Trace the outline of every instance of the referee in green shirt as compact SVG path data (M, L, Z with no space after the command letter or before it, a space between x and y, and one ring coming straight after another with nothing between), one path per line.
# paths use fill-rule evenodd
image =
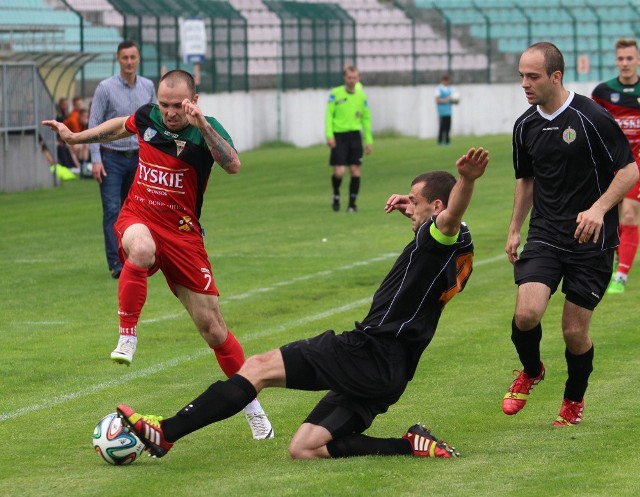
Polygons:
M359 81L359 70L353 66L347 66L344 71L344 85L334 88L330 94L326 110L325 123L327 143L331 149L330 164L333 168L332 182L333 192L333 200L332 207L335 212L340 211L340 188L347 164L350 166L350 178L348 212L357 212L356 201L360 186L360 168L362 161L363 151L367 154L371 153L373 140L371 129L371 118L366 95ZM364 132L364 149L361 133Z

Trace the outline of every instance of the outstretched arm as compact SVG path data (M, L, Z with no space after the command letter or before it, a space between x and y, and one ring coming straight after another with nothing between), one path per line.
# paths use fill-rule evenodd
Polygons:
M451 236L456 235L459 231L462 218L470 202L473 192L475 180L484 174L489 161L489 153L481 147L477 149L473 148L469 149L467 153L459 158L456 163L456 167L458 171L459 177L450 194L447 206L438 216L436 222L438 230L443 234L447 236Z
M62 140L68 144L102 143L113 141L133 135L135 133L129 132L125 127L125 123L128 117L117 117L102 123L95 127L76 133L73 132L64 124L54 120L48 120L42 121L42 125L47 126L59 135Z

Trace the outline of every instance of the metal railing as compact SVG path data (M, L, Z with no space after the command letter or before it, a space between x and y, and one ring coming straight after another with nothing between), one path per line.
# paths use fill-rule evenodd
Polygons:
M56 136L51 130L40 125L41 121L55 116L55 112L53 100L42 79L35 64L26 62L12 62L10 63L0 63L0 131L2 138L0 149L0 191L16 191L55 183L55 178L47 168L43 153L45 146L55 162L56 159Z

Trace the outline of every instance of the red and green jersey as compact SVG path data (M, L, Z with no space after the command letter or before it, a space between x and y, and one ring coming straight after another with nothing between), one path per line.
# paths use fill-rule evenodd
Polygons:
M195 127L190 125L178 132L171 131L164 126L158 106L154 104L146 104L128 118L125 124L127 130L137 134L139 146L139 163L134 181L124 205L123 209L150 221L171 228L186 230L190 228L200 230L198 219L201 213L203 198L214 161L210 151L200 131ZM233 143L227 132L218 121L210 117L206 117L212 128L233 147Z
M640 168L640 80L632 85L626 85L621 83L618 78L615 78L600 84L593 90L592 98L612 115L622 129L630 144L636 161Z

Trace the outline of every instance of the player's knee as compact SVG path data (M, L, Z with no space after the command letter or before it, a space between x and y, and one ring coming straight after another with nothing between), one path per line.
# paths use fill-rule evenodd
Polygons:
M261 355L255 355L248 358L247 358L243 366L244 369L260 369L262 364L265 362L261 359Z
M292 441L288 447L288 451L291 458L295 460L304 460L315 459L320 458L315 451L311 449L296 441Z
M268 372L272 369L272 360L271 353L267 352L263 354L253 355L247 359L242 367L247 370L255 372L262 372L261 376L268 376Z
M632 226L637 224L637 217L636 213L632 208L631 210L624 212L621 220L621 224L623 225L627 225Z
M578 344L579 346L584 344L590 342L589 331L580 326L573 324L569 324L563 323L563 327L562 331L565 342L573 344Z
M127 254L127 258L134 264L140 267L151 267L155 261L155 245L152 240L140 239L141 240L136 240L129 244Z
M259 391L267 387L280 386L284 386L284 368L281 357L277 349L266 353L252 356L248 358L240 369L239 373L244 376L256 386Z
M523 331L527 331L534 328L539 323L541 318L537 312L532 309L527 308L525 309L520 309L515 313L514 320L517 328Z
M268 359L264 356L267 354L260 354L258 355L251 356L245 360L240 372L257 379L262 379L268 376L269 372L269 367L270 365Z
M298 444L291 442L288 448L288 451L291 458L295 460L304 459L303 454L303 452Z

